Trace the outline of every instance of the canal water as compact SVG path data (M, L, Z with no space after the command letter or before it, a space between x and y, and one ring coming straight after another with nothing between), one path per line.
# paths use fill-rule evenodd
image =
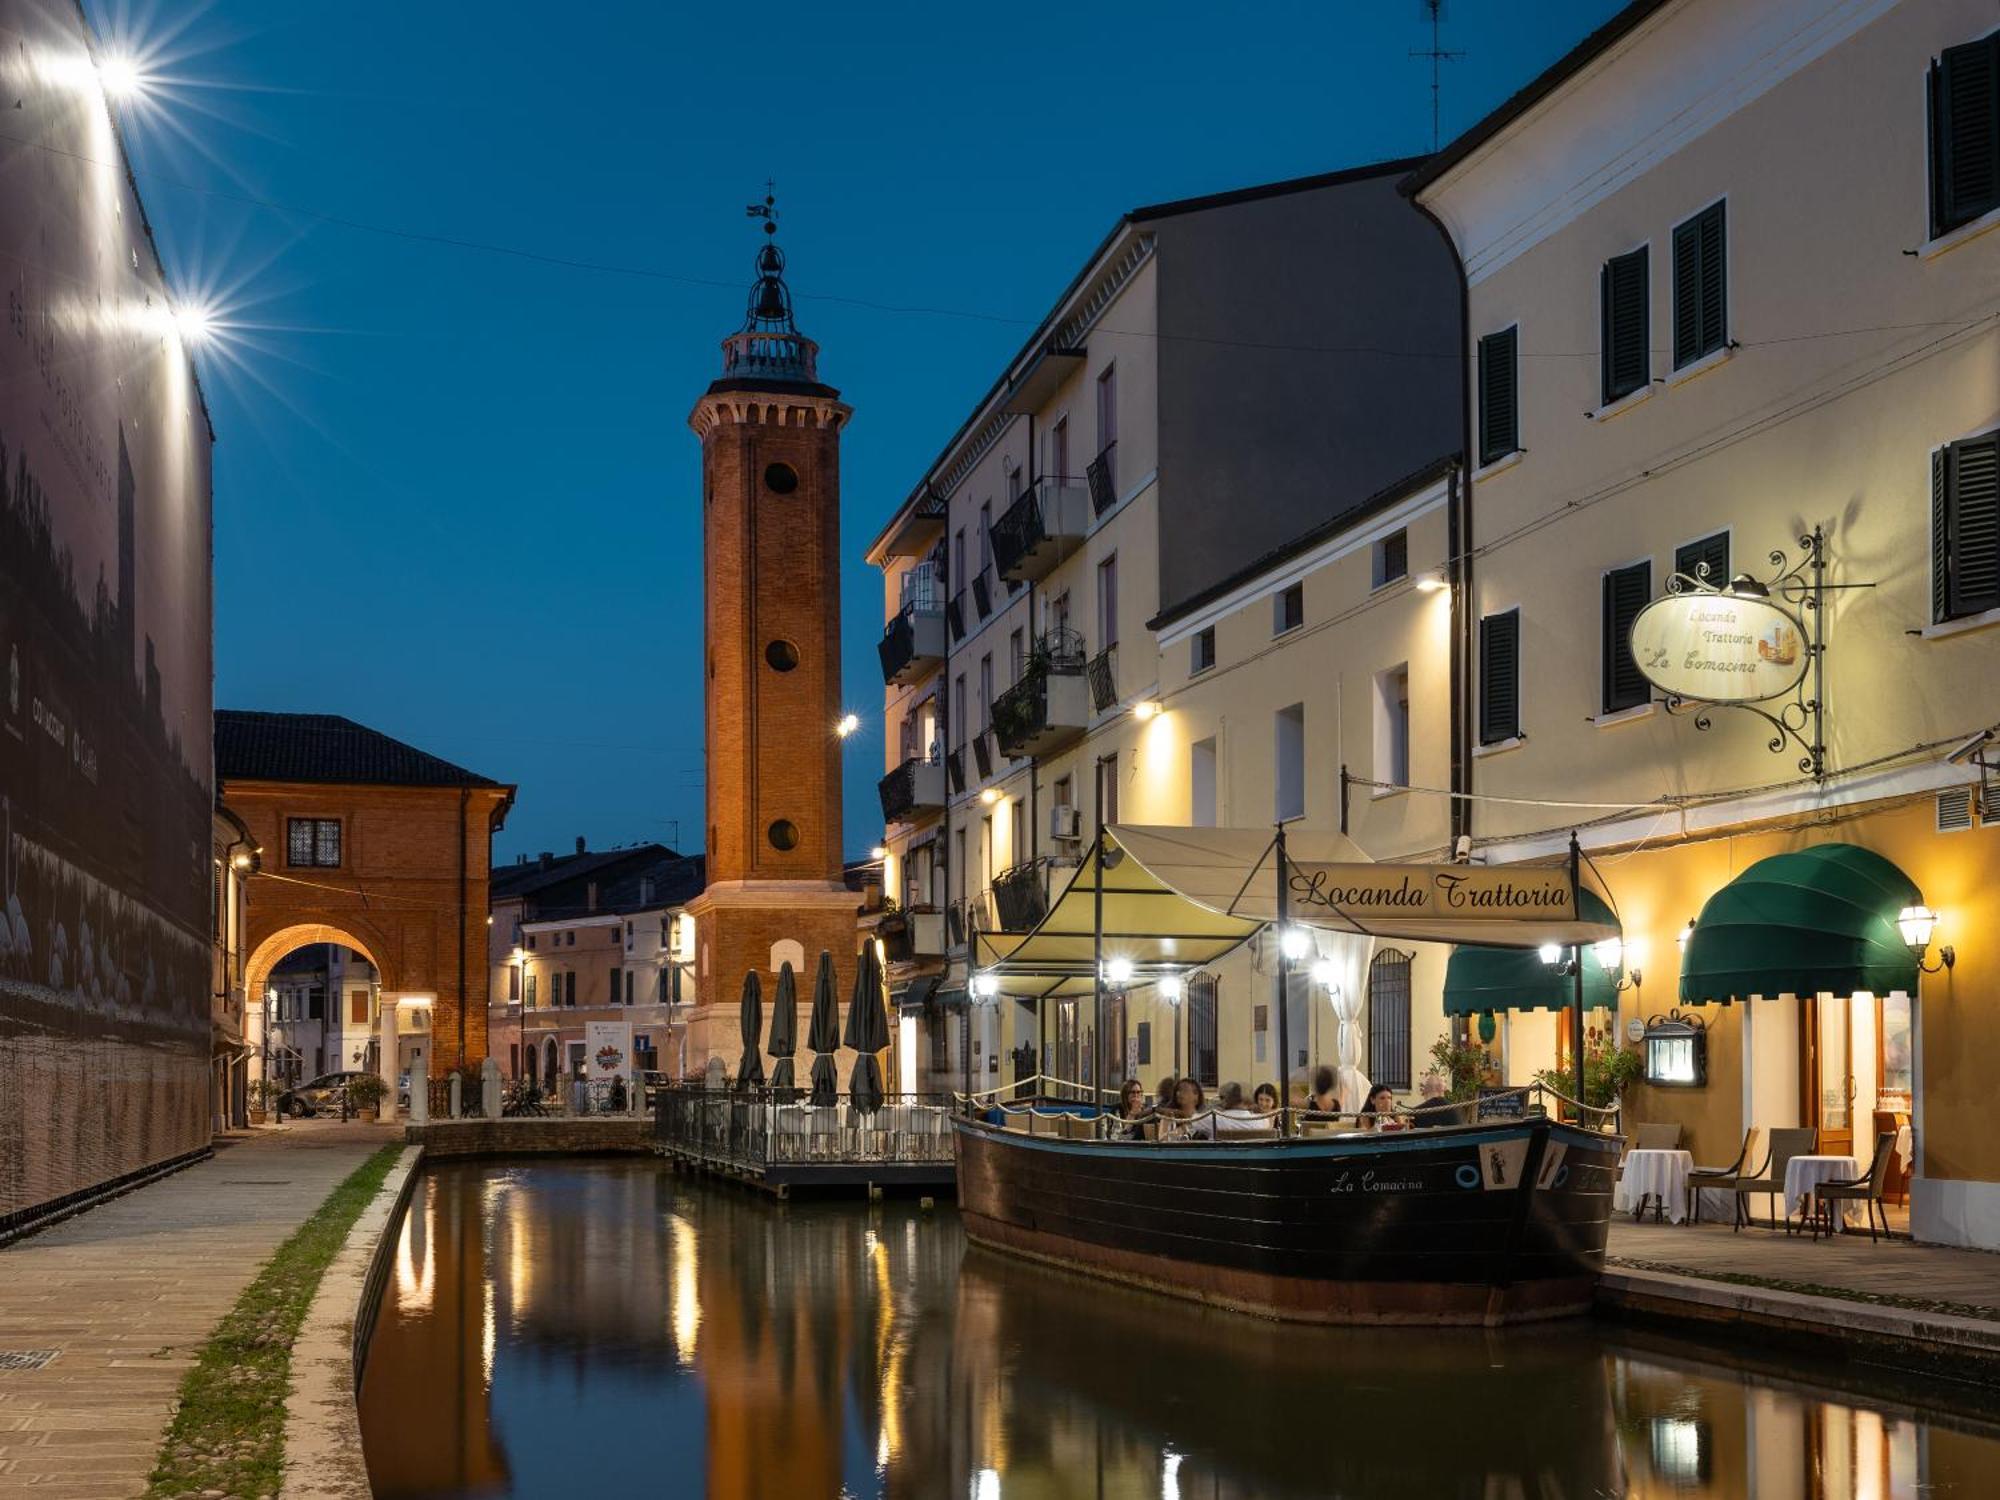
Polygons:
M1871 1371L1857 1387L1835 1362L1807 1366L1579 1321L1507 1332L1314 1330L1278 1325L1022 1265L967 1246L954 1212L900 1201L772 1204L745 1191L693 1181L646 1160L443 1164L420 1181L400 1234L360 1402L369 1470L379 1496L669 1496L964 1500L1405 1496L1434 1500L1584 1500L1588 1497L1707 1496L1769 1500L1883 1500L2000 1495L2000 1406L1989 1392Z

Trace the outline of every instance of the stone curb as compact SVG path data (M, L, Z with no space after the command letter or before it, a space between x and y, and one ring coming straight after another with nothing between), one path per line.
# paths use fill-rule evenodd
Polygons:
M407 1146L391 1168L375 1198L365 1207L322 1278L293 1347L284 1432L282 1500L370 1500L372 1493L363 1456L358 1407L359 1357L366 1343L356 1335L368 1323L392 1249L392 1230L414 1187L422 1146Z
M1740 1323L1787 1335L1878 1347L1888 1345L1933 1358L2000 1372L2000 1322L1899 1308L1665 1273L1612 1267L1602 1272L1597 1301L1610 1307L1706 1324Z

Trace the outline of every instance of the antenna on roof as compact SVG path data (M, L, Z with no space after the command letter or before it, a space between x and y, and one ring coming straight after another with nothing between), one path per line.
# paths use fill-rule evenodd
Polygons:
M1446 17L1445 0L1419 0L1419 19L1430 27L1431 41L1429 48L1412 50L1409 55L1413 58L1428 58L1431 66L1431 98L1432 132L1431 149L1434 153L1440 146L1440 113L1441 67L1443 62L1463 57L1464 51L1443 49L1441 42L1441 27Z

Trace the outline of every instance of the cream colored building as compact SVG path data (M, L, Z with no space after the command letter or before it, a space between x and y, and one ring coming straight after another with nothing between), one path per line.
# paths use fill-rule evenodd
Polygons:
M892 993L902 999L923 1086L993 1088L1039 1072L1068 1081L1188 1072L1250 1084L1278 1076L1274 972L1265 954L1243 951L1187 983L1187 1003L1171 1006L1146 985L1109 1000L1104 1047L1094 1047L1095 1001L1001 996L967 1010L965 952L971 931L1030 928L1104 822L1340 825L1340 764L1367 781L1447 776L1434 751L1445 742L1446 501L1457 434L1458 295L1448 245L1394 190L1407 161L1132 211L1120 221L870 547L885 587L885 891L900 907L886 922ZM1446 846L1441 809L1362 786L1347 797L1352 832L1382 856ZM1293 1073L1332 1056L1326 1004L1296 994ZM1413 1039L1404 970L1386 1050L1407 1074Z
M1994 119L2000 16L1989 0L1670 0L1629 6L1577 51L1417 173L1408 188L1451 232L1468 284L1472 517L1463 569L1471 681L1459 750L1476 848L1491 863L1555 856L1578 828L1625 924L1624 1024L1684 1009L1705 1024L1705 1084L1639 1089L1637 1114L1683 1122L1698 1160L1728 1162L1748 1127L1812 1126L1821 1152L1871 1160L1877 1127L1912 1123L1910 1210L1919 1237L2000 1247L2000 1141L1989 1116L2000 1041L1994 1021L1995 829L1977 737L2000 719L2000 575L1994 469L2000 402L2000 243L1989 142L1955 140L1951 96ZM1794 994L1776 917L1764 976L1719 983L1711 962L1734 882L1761 859L1835 845L1886 858L1938 916L1930 945L1892 992ZM1816 602L1792 588L1807 669L1795 696L1743 709L1671 712L1630 655L1631 617L1679 573L1772 580L1808 559L1817 532L1827 588ZM1554 1017L1539 1014L1540 1039L1518 1047L1510 1071L1553 1057ZM1797 945L1808 958L1834 954L1842 939L1814 930ZM1908 892L1868 918L1885 931Z

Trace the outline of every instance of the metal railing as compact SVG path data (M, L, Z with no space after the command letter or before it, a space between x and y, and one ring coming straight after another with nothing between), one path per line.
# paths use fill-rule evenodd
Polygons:
M1024 932L1032 929L1046 916L1048 904L1044 873L1048 863L1042 857L1012 867L995 875L992 884L993 900L1001 929L1008 932Z
M1113 438L1086 467L1086 477L1091 497L1094 514L1101 517L1117 500L1115 451L1118 442Z
M832 1104L814 1105L805 1090L794 1090L782 1099L769 1089L737 1092L678 1086L659 1090L654 1109L655 1143L665 1148L756 1171L775 1166L836 1165L858 1163L894 1165L948 1164L953 1160L949 1097L942 1094L889 1094L871 1110L858 1109L851 1094L838 1094Z
M1116 664L1117 646L1115 641L1089 660L1087 671L1094 709L1101 713L1111 708L1118 700L1116 677Z
M983 780L992 775L993 769L992 741L989 730L982 730L971 742L979 778Z

